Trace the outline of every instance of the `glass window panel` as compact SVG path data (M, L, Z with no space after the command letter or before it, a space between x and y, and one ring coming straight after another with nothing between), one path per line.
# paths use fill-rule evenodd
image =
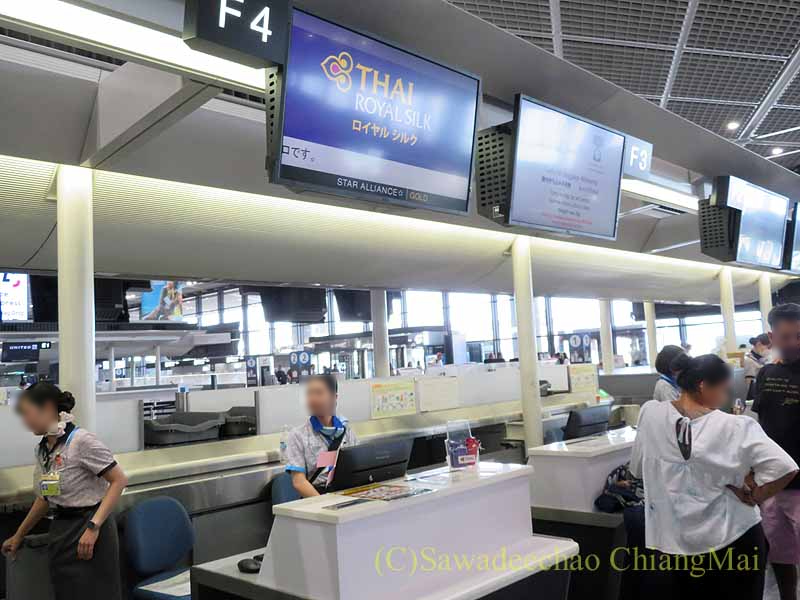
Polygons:
M201 297L201 312L203 313L214 312L218 311L218 297L216 293L214 294L206 295Z
M364 326L363 322L358 322L346 321L344 322L336 322L334 326L335 330L335 334L345 334L362 333L364 330Z
M516 320L515 305L513 296L505 295L497 295L497 312L499 337L503 340L510 341L517 336L517 325ZM506 356L506 350L501 350L504 356Z
M188 316L184 315L183 320L184 323L192 324L194 325L198 324L198 316L193 314Z
M388 325L389 329L398 329L402 327L402 299L398 297L392 297L391 304L391 309L389 313Z
M690 353L694 356L717 352L721 346L721 341L724 337L724 328L720 318L719 322L714 322L688 326L686 328L686 337L687 343L690 347Z
M263 355L270 354L271 350L269 342L269 336L268 331L262 331L251 331L249 334L250 354L255 355Z
M248 316L248 325L251 331L267 330L267 326L262 305L259 303L257 304L251 304L247 306Z
M289 322L277 322L274 324L275 332L275 336L276 352L282 349L293 348L295 344L294 341L293 325Z
M613 323L614 327L627 327L640 325L644 328L644 322L635 320L633 316L633 302L626 300L612 300L612 305Z
M721 314L713 314L709 315L686 317L684 319L684 323L687 325L700 325L716 323L723 323L723 319Z
M444 326L443 303L442 292L416 291L410 290L406 292L407 315L407 319L409 327L430 326Z
M242 299L240 294L238 290L229 290L224 293L224 298L223 300L225 309L240 307L242 306Z
M675 326L657 327L656 333L657 343L657 348L660 349L667 345L672 345L681 346L680 330L678 326L674 325ZM653 357L653 362L656 360Z
M491 295L487 294L453 293L449 294L450 302L450 314L452 331L464 334L467 342L476 341L492 340L494 336L492 324Z
M220 317L218 312L215 310L210 312L203 312L201 315L201 325L205 327L212 326L220 324Z
M551 298L553 327L555 333L569 333L574 331L600 329L600 308L599 301L594 299L562 298Z
M223 323L240 323L240 329L241 331L242 317L243 315L241 306L234 308L225 308L223 312Z

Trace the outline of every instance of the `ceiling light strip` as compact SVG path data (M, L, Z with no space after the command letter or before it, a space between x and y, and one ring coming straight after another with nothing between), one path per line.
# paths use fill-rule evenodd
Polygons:
M88 45L95 49L127 59L156 65L209 82L222 83L235 88L263 94L265 83L264 70L255 69L190 49L179 37L78 6L59 0L3 0L0 4L0 22L19 29L25 29L62 40L73 45Z

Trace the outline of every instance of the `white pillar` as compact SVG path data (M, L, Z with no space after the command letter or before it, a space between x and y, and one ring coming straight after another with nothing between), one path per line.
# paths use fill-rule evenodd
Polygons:
M600 328L601 364L604 374L612 374L614 371L614 354L612 324L612 314L611 301L607 300L600 300Z
M759 304L762 317L763 329L764 332L768 332L770 329L768 320L768 316L773 307L772 297L771 276L767 273L763 273L759 280Z
M655 372L655 362L658 352L655 303L651 301L644 303L644 310L646 325L647 344L648 354L648 363L652 372Z
M537 341L535 326L535 306L533 288L531 241L529 237L520 235L515 238L512 248L512 264L515 304L517 323L521 395L526 451L543 444L542 411L539 383Z
M724 352L734 352L737 348L735 326L735 307L732 278L732 270L728 267L722 267L719 276L721 310L724 324L725 342Z
M161 365L162 357L160 344L155 349L156 362L155 371L155 382L156 386L161 386Z
M116 384L115 355L115 347L110 345L109 352L110 381L110 392L116 392L117 388Z
M135 379L136 381L135 372L135 357L131 355L129 365L129 370L130 386L131 388L135 387Z
M57 225L59 324L59 381L62 388L73 393L76 399L76 417L81 426L91 431L96 429L95 313L94 298L93 198L93 171L71 166L60 166L57 175Z
M385 378L390 376L389 343L388 327L387 304L387 295L385 290L371 290L371 310L373 345L373 357L375 373L375 378Z

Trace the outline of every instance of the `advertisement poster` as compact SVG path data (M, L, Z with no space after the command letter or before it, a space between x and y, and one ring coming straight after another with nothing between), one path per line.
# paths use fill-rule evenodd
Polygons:
M183 317L183 298L181 290L182 283L174 281L151 281L152 291L141 295L141 320L158 320L181 321Z
M26 321L30 320L29 311L29 293L28 276L24 274L0 273L0 320L5 322L16 321Z
M413 381L403 381L405 382L377 383L371 385L371 418L375 419L414 414L416 413L415 385Z
M623 135L538 104L523 97L520 101L517 138L509 222L513 225L518 225L614 239L616 232L625 139Z
M295 10L285 88L283 133L279 179L302 182L338 193L370 199L450 211L467 211L474 141L479 84L478 80L302 12Z

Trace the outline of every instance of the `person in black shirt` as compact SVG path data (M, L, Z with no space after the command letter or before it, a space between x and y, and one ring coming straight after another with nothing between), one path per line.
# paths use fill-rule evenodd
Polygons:
M286 385L288 382L288 378L287 374L282 365L278 365L278 368L275 373L275 377L279 385Z
M773 349L778 350L780 361L762 367L755 380L753 411L757 413L760 423L767 435L780 445L796 461L800 460L800 304L788 303L774 307L768 318L772 330L769 334ZM782 600L797 600L797 566L800 561L800 477L796 477L787 487L762 505L763 528L770 545L769 560L773 567Z

